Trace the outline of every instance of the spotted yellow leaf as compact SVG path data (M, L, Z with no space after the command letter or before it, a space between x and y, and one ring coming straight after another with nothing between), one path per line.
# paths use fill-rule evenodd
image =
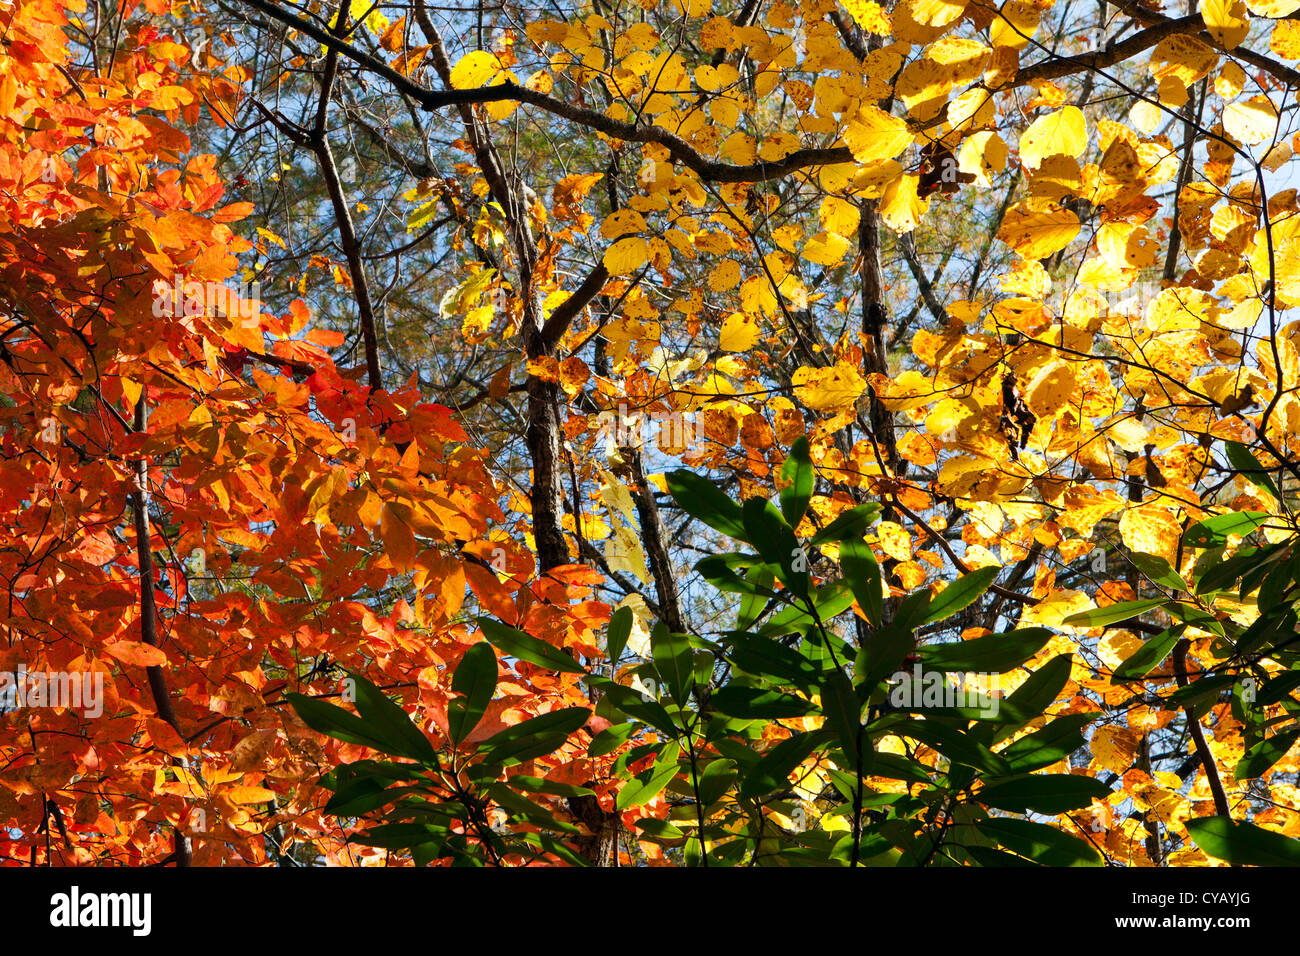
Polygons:
M1078 158L1087 147L1087 130L1085 117L1081 110L1073 106L1066 106L1034 121L1020 137L1020 154L1022 162L1032 169L1038 168L1046 157L1059 155Z
M797 398L807 406L818 412L833 412L852 406L865 389L867 384L855 365L841 362L830 368L802 367L795 371L792 380Z
M903 151L914 139L905 122L871 105L866 105L847 122L843 138L856 159L863 164L893 158Z
M603 263L611 275L629 275L646 263L649 257L649 249L647 241L640 237L629 237L620 239L608 248L603 257Z
M759 338L761 332L757 319L752 316L737 312L731 314L723 323L719 335L719 348L728 352L744 352L752 348Z
M1009 209L997 236L1010 245L1024 258L1035 260L1045 259L1069 245L1079 233L1080 225L1077 216L1069 210L1053 206L1044 206L1023 202Z
M884 554L899 561L909 561L912 556L912 539L910 533L895 521L881 521L877 526L876 531L879 547Z
M1250 28L1250 19L1243 0L1200 0L1199 7L1200 13L1209 33L1227 50L1235 48L1246 38Z

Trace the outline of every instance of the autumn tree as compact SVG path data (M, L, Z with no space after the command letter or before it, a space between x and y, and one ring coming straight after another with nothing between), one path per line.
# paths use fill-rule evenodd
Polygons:
M65 6L15 3L0 95L5 124L4 360L8 665L104 675L106 716L23 707L5 716L2 801L16 833L6 854L26 862L333 861L963 863L1082 861L1177 866L1295 852L1292 661L1298 357L1293 117L1300 39L1289 0L1210 0L1185 11L1132 2L696 2L445 9L426 3ZM892 707L892 690L910 668L998 673L1005 718Z

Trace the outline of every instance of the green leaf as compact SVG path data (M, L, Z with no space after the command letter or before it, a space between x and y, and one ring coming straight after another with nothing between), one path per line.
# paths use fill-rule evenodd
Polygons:
M740 506L720 491L711 480L685 469L679 469L668 473L665 477L669 492L680 507L689 514L713 528L737 540L747 541L745 527L741 517Z
M592 740L588 748L588 754L592 757L598 757L609 753L616 749L637 733L638 725L632 722L626 722L619 724L613 725L598 733Z
M1170 616L1186 625L1208 631L1220 636L1224 635L1224 628L1215 615L1193 605L1180 602L1174 602L1166 605Z
M781 467L781 478L789 484L781 490L779 495L781 511L788 525L793 528L799 524L805 514L814 486L815 475L809 452L809 443L806 437L801 435L793 442L789 455Z
M1019 739L998 753L1013 772L1030 772L1057 762L1070 756L1085 744L1080 729L1096 717L1096 713L1067 714L1057 718L1041 729Z
M680 752L680 745L675 741L668 741L662 747L653 765L624 785L616 796L616 808L621 811L629 807L642 805L660 793L679 772L678 759Z
M1245 546L1225 561L1221 560L1206 565L1197 580L1197 594L1226 589L1245 575L1257 569L1262 569L1290 553L1286 542L1279 542L1259 548Z
M996 782L984 787L975 798L984 805L1020 813L1031 810L1047 814L1058 814L1089 805L1093 798L1103 799L1109 795L1110 789L1092 777L1070 774L1026 774Z
M771 599L772 587L775 577L773 570L766 565L759 564L752 567L746 572L745 583L753 589L742 599L735 626L738 631L744 631L752 627L764 611Z
M435 766L438 761L437 753L427 736L413 723L409 714L369 681L359 675L350 672L349 676L355 682L357 710L373 735L384 742L389 753L405 756Z
M1186 625L1178 624L1149 639L1140 648L1121 663L1112 674L1111 683L1116 684L1142 678L1162 662L1172 650L1184 631Z
M1181 591L1189 590L1187 583L1165 558L1157 555L1140 552L1133 552L1128 556L1137 569L1154 583L1170 590Z
M623 714L638 719L669 736L676 736L679 731L667 710L658 701L646 698L632 688L616 683L605 678L597 678L592 681L593 688L599 691L610 704Z
M884 629L873 632L855 658L854 680L856 685L869 691L900 668L906 657L914 649L915 639L912 630L900 626L896 622Z
M478 617L476 620L490 643L505 653L519 660L567 673L586 674L586 670L564 651L528 634L505 625L489 617Z
M486 793L503 808L511 812L512 816L520 817L525 821L548 829L574 833L580 832L575 825L557 820L550 811L513 790L507 783L499 781L487 785Z
M1072 663L1072 653L1067 652L1053 658L1041 667L1037 668L1013 693L1003 700L999 713L1000 725L993 734L991 743L997 743L1010 736L1049 707L1057 698L1068 681Z
M728 759L713 759L700 773L696 782L700 801L706 807L711 805L721 798L736 780L738 775L735 763Z
M785 719L813 715L819 712L813 703L795 696L777 691L729 683L712 693L709 699L710 704L724 715L741 719Z
M973 603L987 590L1000 571L999 567L988 567L978 569L962 576L937 595L930 599L928 614L921 623L928 624L944 620Z
M710 555L695 563L694 570L719 591L755 596L768 597L759 591L756 581L749 572L743 578L736 573L736 568L746 566L768 567L758 562L755 556L731 553L725 554Z
M740 796L748 800L778 790L786 789L789 785L789 774L822 744L828 739L826 734L821 732L795 734L778 744L747 772L740 789Z
M988 847L975 845L967 845L960 848L971 856L982 867L1032 867L1036 864L1020 856Z
M524 790L558 796L566 797L594 796L595 792L588 788L532 776L520 775L516 774L509 778L509 785L519 790Z
M328 702L295 693L286 693L286 698L302 720L313 730L342 741L362 745L387 753L387 744L374 735L370 726L356 715Z
M1300 671L1293 670L1285 673L1279 673L1264 683L1258 692L1256 702L1258 706L1262 707L1277 703L1285 698L1300 685Z
M1273 480L1260 462L1246 446L1238 442L1226 441L1225 448L1229 461L1244 477L1269 494L1278 502L1283 501L1282 496Z
M1072 615L1064 619L1063 623L1067 625L1093 627L1130 620L1158 607L1166 606L1170 601L1166 598L1155 598L1119 603L1102 608L1096 608Z
M844 580L836 580L816 590L811 597L822 623L829 621L850 607L855 597ZM758 633L763 636L774 637L794 632L802 632L815 626L815 620L803 604L788 606L758 629Z
M849 537L841 543L839 561L845 577L859 606L873 627L880 627L882 622L883 594L880 567L870 547L858 537Z
M439 846L443 845L447 836L447 830L442 826L414 823L396 823L377 826L348 838L349 842L367 846L399 850L431 842Z
M742 517L749 539L765 562L780 568L782 583L795 595L806 596L808 592L809 576L807 569L809 558L780 512L765 498L751 497L742 504Z
M495 693L498 667L496 655L488 643L479 643L474 645L464 654L453 675L452 689L462 696L451 701L447 708L448 725L451 739L458 744L467 737L479 723Z
M734 645L727 657L735 667L752 675L794 684L807 690L819 680L820 672L803 655L779 642L754 634L743 632L732 632Z
M1247 511L1229 513L1202 520L1188 528L1183 537L1184 546L1203 548L1225 544L1229 535L1246 535L1256 530L1269 520L1270 515L1265 512Z
M616 664L624 651L631 633L634 618L632 608L624 606L615 610L611 616L607 630L606 643L608 656L611 663Z
M860 765L865 767L873 756L867 735L861 729L861 703L849 678L837 670L830 673L821 688L821 699L825 717L825 725L836 733L849 768L856 772Z
M1279 733L1258 742L1249 749L1234 769L1234 780L1251 779L1261 777L1267 770L1288 753L1300 736L1300 727Z
M572 707L549 712L504 729L482 743L479 748L485 764L504 764L508 762L520 762L549 754L560 747L570 735L584 724L592 714L588 708Z
M664 841L674 841L684 839L686 835L682 830L667 821L651 817L638 820L633 825L653 839Z
M847 540L861 540L867 528L877 520L882 508L875 502L858 505L842 512L829 524L816 533L810 540L810 545L815 547L823 544L841 542Z
M1037 654L1052 638L1052 631L1046 628L1031 627L971 640L925 646L918 651L919 656L932 669L950 672L1004 673L1017 667Z
M671 633L662 622L656 625L651 634L652 656L655 668L676 702L684 703L693 681L693 657L688 635Z
M1029 821L1005 818L991 818L974 824L975 829L1018 855L1044 866L1065 867L1085 867L1102 866L1104 861L1098 852L1087 842L1048 825Z
M423 788L412 786L390 787L372 777L363 777L334 793L324 807L326 814L343 817L360 817L371 811L400 799L407 794Z
M1261 866L1300 866L1300 841L1246 822L1235 822L1223 816L1187 820L1186 827L1194 843L1209 855L1234 864Z
M950 726L945 726L935 719L922 720L905 720L897 728L900 735L913 738L937 750L952 763L966 766L991 774L1005 774L1011 772L1011 768L1002 755L993 753L969 734Z

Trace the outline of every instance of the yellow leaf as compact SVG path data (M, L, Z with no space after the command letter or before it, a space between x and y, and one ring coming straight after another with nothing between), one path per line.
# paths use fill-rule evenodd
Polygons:
M866 105L848 121L844 133L844 139L855 159L862 163L869 163L879 160L889 159L901 153L914 139L905 122L871 105Z
M606 217L601 226L600 232L603 237L613 239L629 234L647 231L647 225L643 216L634 209L625 208L617 211Z
M1024 258L1037 260L1046 258L1069 245L1078 233L1080 228L1079 220L1073 212L1057 207L1043 207L1023 202L1008 210L998 236L1010 245Z
M1113 222L1105 224L1098 232L1096 240L1099 251L1105 259L1118 268L1139 269L1154 265L1156 261L1158 249L1156 244L1149 235L1145 226L1128 223L1119 223Z
M1226 49L1231 50L1241 43L1249 32L1250 19L1242 0L1200 0L1199 6L1202 19L1211 35Z
M1147 441L1151 431L1134 417L1126 417L1121 420L1112 424L1105 429L1106 436L1112 440L1122 449L1131 453L1139 452Z
M614 534L605 540L603 549L605 558L610 568L614 571L626 572L635 576L645 584L651 579L646 566L646 556L638 533L626 525L620 525L614 529Z
M282 248L286 248L285 242L281 237L274 233L261 227L257 227L256 231L259 235Z
M1167 76L1175 76L1186 86L1207 75L1218 64L1219 56L1211 47L1194 37L1183 35L1175 35L1164 39L1154 49L1149 67L1151 73L1158 81Z
M898 523L890 521L880 521L876 529L879 546L886 555L900 561L909 561L912 556L912 542L911 535Z
M274 793L270 790L262 787L246 785L238 785L221 790L221 794L233 804L258 804L268 802L274 798Z
M813 236L805 243L801 253L804 259L819 265L833 265L842 261L849 248L849 239L838 233L823 231Z
M859 209L852 203L836 196L829 196L823 199L819 211L819 220L823 229L836 234L847 237L855 235L860 219Z
M1107 770L1122 775L1133 766L1140 743L1140 736L1132 730L1111 724L1099 726L1093 731L1089 746L1095 761Z
M1137 131L1148 134L1153 133L1158 127L1165 115L1159 106L1146 100L1139 100L1133 104L1129 111L1129 118L1133 126Z
M1061 154L1075 158L1079 157L1087 147L1087 129L1084 114L1076 107L1068 106L1037 119L1020 137L1020 154L1022 162L1032 169L1038 168L1046 157Z
M501 70L500 62L496 54L485 51L473 51L464 55L453 68L450 75L451 86L456 89L467 89L485 86Z
M1270 37L1270 50L1277 55L1288 60L1300 60L1300 22L1287 20L1276 24Z
M854 365L841 362L830 368L802 367L795 371L792 380L798 399L811 409L820 412L837 411L852 406L865 389L867 384Z
M911 5L911 15L916 22L925 26L938 27L946 26L959 18L967 6L967 0L915 0Z
M1247 0L1247 5L1252 13L1272 19L1281 19L1290 15L1300 9L1300 0Z
M1026 386L1024 395L1026 403L1034 414L1040 418L1050 417L1072 400L1077 382L1074 364L1059 360L1048 363L1037 371Z
M918 194L919 176L912 174L906 174L899 177L888 185L881 200L880 210L883 221L894 231L901 234L914 230L929 207L928 200L921 199Z
M1019 620L1020 626L1040 625L1070 631L1075 629L1071 626L1062 624L1065 618L1093 607L1093 603L1085 592L1077 590L1054 590L1047 597L1023 611Z
M1108 632L1098 645L1098 655L1106 666L1112 669L1116 668L1126 659L1141 649L1143 642L1134 632L1127 630L1113 630Z
M711 271L708 280L710 289L715 292L722 292L732 289L740 282L741 274L739 264L732 260L723 260Z
M645 239L640 237L621 238L606 250L602 261L611 275L630 275L646 263L649 257L649 248Z
M1178 544L1182 529L1176 517L1167 509L1159 505L1149 504L1128 510L1120 518L1119 529L1125 546L1133 551L1161 556L1172 563L1176 558Z
M1018 50L1026 46L1039 25L1041 11L1038 6L1024 0L1008 0L990 26L990 40L995 47L1005 47Z
M866 32L880 36L888 36L892 29L889 16L880 5L872 0L842 0L842 5L851 15L856 23Z
M737 312L729 315L722 325L719 335L719 348L728 352L746 352L759 340L761 331L757 320L751 316Z
M1225 131L1235 139L1247 145L1255 145L1271 138L1275 135L1278 125L1278 112L1268 96L1260 95L1243 102L1230 104L1223 110L1223 124Z
M1005 168L1008 155L1008 149L1005 143L997 133L990 131L981 131L967 138L962 144L959 154L959 172L976 175L976 184L987 187L992 185L992 174L999 172Z

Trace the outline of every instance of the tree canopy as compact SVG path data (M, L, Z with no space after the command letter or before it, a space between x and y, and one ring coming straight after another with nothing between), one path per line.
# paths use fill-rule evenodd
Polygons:
M13 0L0 6L0 627L0 858L6 865L1197 865L1300 863L1297 491L1300 486L1300 164L1300 0L1006 0L608 0L513 3Z

